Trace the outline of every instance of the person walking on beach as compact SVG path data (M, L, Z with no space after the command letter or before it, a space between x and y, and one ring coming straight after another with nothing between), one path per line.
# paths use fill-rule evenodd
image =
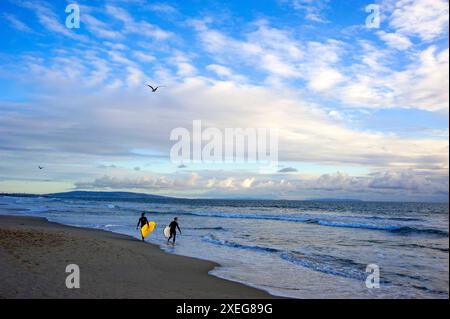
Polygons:
M148 226L149 227L150 227L149 223L146 217L145 218L145 213L143 212L140 217L137 224L136 228L137 230L140 224L140 228L141 228L147 224ZM141 232L142 240L143 241L145 241L143 235L142 237L142 233Z
M176 216L173 221L169 224L170 232L170 236L167 241L168 244L171 238L173 238L173 244L175 244L176 238L176 231L177 227L181 235L181 230L178 223L178 219Z

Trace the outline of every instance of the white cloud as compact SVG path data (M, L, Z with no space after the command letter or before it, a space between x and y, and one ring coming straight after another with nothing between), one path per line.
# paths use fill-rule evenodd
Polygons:
M325 91L330 89L334 87L340 83L345 79L343 75L335 69L329 68L321 68L316 70L316 72L312 74L310 80L309 85L313 90L318 91Z
M256 31L247 35L249 39L246 41L241 41L228 36L216 30L210 29L204 24L197 23L196 27L199 32L200 39L205 49L211 53L217 54L218 59L226 61L229 63L235 63L240 60L242 60L249 65L253 65L273 75L284 77L297 77L301 74L290 63L284 62L291 60L293 55L299 54L298 49L286 41L288 41L287 35L273 29L271 30L266 27L264 23L258 23Z
M186 55L180 52L179 52L175 54L169 59L170 63L171 63L177 67L177 76L182 78L183 77L189 77L194 75L198 72L197 71L196 67L192 64L190 58Z
M389 87L393 94L393 101L391 105L424 109L432 111L444 110L449 108L449 52L448 48L439 52L436 47L431 46L418 54L416 63L408 67L405 71L395 72L391 73L391 82ZM387 99L391 98L388 94Z
M351 80L347 81L348 84L338 89L336 96L340 97L342 101L351 105L362 108L414 108L431 111L437 111L448 110L449 104L449 93L448 89L449 77L449 51L446 49L439 51L435 46L431 46L412 56L413 62L407 65L401 70L393 70L381 65L375 58L373 65L367 64L368 56L363 54L363 64L355 68L355 72Z
M128 86L133 87L140 86L144 83L145 79L144 73L139 69L134 67L127 67L128 74L127 78L127 82Z
M323 23L328 22L323 12L327 9L328 4L328 0L291 0L292 7L296 10L301 11L305 13L305 19L315 22L319 22Z
M387 45L393 48L400 50L404 50L408 49L412 46L412 42L405 36L398 33L389 33L382 31L380 31L376 33Z
M77 189L130 189L157 193L170 191L170 194L182 194L187 187L200 196L206 196L223 197L264 195L273 198L281 196L287 196L284 198L310 198L318 194L321 196L346 197L377 200L395 199L410 200L419 200L431 195L435 199L443 200L448 193L448 181L445 176L435 175L425 176L419 172L401 170L399 171L381 171L368 176L352 176L346 173L338 172L307 178L296 175L292 175L289 179L278 180L275 176L268 175L256 177L235 176L212 178L195 173L185 174L178 176L152 175L146 175L133 178L125 177L120 178L104 175L90 182L88 181L75 183Z
M152 11L154 11L160 13L169 14L173 14L178 12L176 8L166 3L155 3L153 4L148 6L148 8Z
M51 6L47 3L40 2L22 1L16 1L15 3L20 6L30 10L37 16L39 23L43 26L48 30L55 33L60 34L72 39L80 41L87 41L87 37L78 34L72 29L67 28L60 20L53 10Z
M337 120L341 120L343 119L343 115L338 111L337 110L333 110L329 112L328 111L328 115L332 118Z
M360 108L414 108L432 111L438 111L448 109L448 69L448 50L439 50L433 46L426 48L420 53L412 50L404 57L405 63L400 67L394 64L397 59L392 50L386 50L367 40L358 42L361 48L348 51L348 43L331 39L322 42L314 41L301 41L292 36L289 32L269 26L267 21L261 20L253 23L254 30L242 34L238 39L211 28L210 29L208 20L193 22L204 47L218 63L213 64L212 68L224 75L231 66L241 63L266 74L266 83L280 87L285 85L284 80L305 80L310 91L327 96L334 96L344 104ZM403 32L390 33L378 30L377 35L390 47L400 50L412 49L413 44ZM220 71L216 65L220 65Z
M134 179L130 178L122 178L112 177L105 175L104 176L96 179L92 182L79 182L75 184L76 187L82 189L93 189L91 188L100 189L143 189L150 190L161 189L165 189L170 187L174 187L175 183L173 180L170 180L165 177L147 177L149 176Z
M426 188L427 184L426 179L422 176L415 175L408 172L401 172L389 171L376 174L371 180L368 185L372 188L389 189L405 189L418 190L422 188Z
M345 79L338 68L342 43L331 38L323 43L310 41L304 42L296 40L288 31L270 27L267 21L260 20L253 23L254 30L244 34L244 39L236 39L221 32L208 27L208 23L197 21L193 24L198 32L201 42L206 50L212 54L223 68L241 62L267 74L266 82L278 83L280 79L302 79L308 81L312 89L318 91L324 91L337 85Z
M137 65L136 63L125 56L126 55L118 51L111 50L109 51L108 52L109 57L110 55L111 61L128 66L136 67Z
M447 33L449 20L449 5L447 0L435 0L431 1L427 0L404 0L400 1L396 1L393 11L389 18L389 25L397 32L403 35L416 36L426 41L429 41L439 37Z
M126 50L127 48L124 44L116 42L113 43L108 41L106 41L102 44L108 47L113 49L114 50Z
M23 32L32 33L33 31L30 27L23 22L19 20L16 16L12 15L13 14L4 13L3 16L4 19L9 22L12 27L18 30Z
M141 51L133 51L133 55L139 60L145 63L152 62L156 60L156 58L154 56Z
M99 20L93 16L87 13L86 13L81 17L83 17L82 21L86 26L89 31L94 35L102 38L113 39L118 39L123 38L122 32L114 31L112 27L107 24L106 23Z
M222 65L216 64L211 64L206 66L206 69L213 72L218 76L223 79L225 79L233 81L238 83L239 82L245 82L247 78L239 74L235 74L231 69Z
M40 79L40 85L51 83L46 89L51 93L44 99L35 101L32 118L17 114L12 117L7 113L0 119L4 132L3 136L17 136L21 126L33 127L33 135L18 134L24 138L10 143L19 148L45 140L56 144L51 148L56 149L70 139L70 150L90 153L107 149L115 153L151 145L161 151L166 151L170 144L168 138L170 130L176 127L192 127L192 113L206 125L223 129L227 127L253 127L258 122L258 127L279 128L279 144L281 160L312 162L327 164L350 164L377 167L421 167L425 156L434 155L425 163L444 169L448 158L448 142L440 140L402 138L384 134L363 132L347 128L316 105L303 101L294 90L271 88L260 85L241 84L198 76L191 76L175 81L169 77L167 83L171 99L164 95L149 95L143 84L145 80L145 74L137 65L128 65L128 60L123 61L123 73L109 74L110 70L101 68L108 65L108 60L101 63L96 59L81 60L62 57L46 67L40 62L30 62L27 67L29 71L25 81L33 81L36 77ZM104 84L111 87L102 87L90 95L77 94L93 75L93 64L103 76ZM80 114L81 127L68 124L67 129L52 128L53 120L62 125L75 119L73 114ZM45 109L57 109L56 117L48 118ZM129 89L113 90L118 87L122 87L125 82ZM90 136L90 142L86 143L82 136Z
M220 181L216 184L216 187L220 188L229 189L235 189L236 187L235 183L235 179L230 177L225 179L226 180Z
M228 77L232 76L232 71L228 68L224 66L216 64L211 64L207 66L207 69L210 70L214 72L218 75L222 77Z
M314 183L316 189L323 190L342 190L346 189L348 190L353 189L360 186L358 179L350 176L345 173L338 172L331 174L324 174L319 177Z
M249 178L244 179L241 183L240 186L245 189L248 188L252 187L253 182L254 184L255 178L253 177Z
M131 33L138 34L141 36L149 37L158 40L166 40L174 35L170 32L164 30L158 26L144 21L135 21L132 15L125 10L121 8L110 5L106 5L106 12L112 17L122 22L124 27L123 28L123 33Z

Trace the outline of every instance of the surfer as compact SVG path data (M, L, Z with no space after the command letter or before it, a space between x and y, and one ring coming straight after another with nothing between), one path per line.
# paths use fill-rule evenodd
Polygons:
M178 224L178 219L176 216L173 221L169 224L170 232L170 236L167 241L169 244L170 239L173 238L173 244L175 244L176 238L176 231L177 227L181 235L181 230Z
M136 228L137 230L139 226L139 224L141 228L147 224L148 226L149 227L150 227L149 223L146 217L145 218L145 213L143 212L140 217L137 224ZM143 242L144 240L144 238L141 233L142 239Z

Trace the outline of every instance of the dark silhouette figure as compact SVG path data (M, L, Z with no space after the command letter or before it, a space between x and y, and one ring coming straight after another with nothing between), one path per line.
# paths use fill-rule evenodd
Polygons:
M152 92L156 92L158 88L163 87L165 86L158 86L154 87L148 84L146 85L151 88Z
M170 232L170 236L167 241L169 244L170 239L174 238L173 239L173 244L175 244L176 238L176 231L177 227L181 235L181 230L178 224L178 219L176 216L173 221L169 224Z
M137 224L136 229L138 229L139 225L141 229L145 224L146 226L146 223L149 227L149 223L146 217L145 218L145 213L143 212L140 217ZM144 240L144 238L141 233L142 239L143 242Z
M38 166L38 167L41 171L44 167Z

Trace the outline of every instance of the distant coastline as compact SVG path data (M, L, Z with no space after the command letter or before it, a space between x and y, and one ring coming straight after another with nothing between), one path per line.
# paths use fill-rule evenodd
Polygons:
M403 202L408 203L423 203L423 201L418 201L414 202L408 201L377 201L348 198L319 198L297 199L280 199L258 198L193 198L177 197L134 192L110 191L69 191L67 192L43 194L21 193L12 193L6 192L0 193L0 196L17 197L37 197L56 198L87 199L104 201L113 200L138 201L152 200L153 201L168 201L175 202L180 201L184 202L188 201L192 202L201 201L226 201L231 202L235 201L248 202L254 202L258 201L265 202L310 202L333 203L349 203L353 202L358 203L383 202L388 203L399 203ZM426 203L448 204L448 201L427 201Z

